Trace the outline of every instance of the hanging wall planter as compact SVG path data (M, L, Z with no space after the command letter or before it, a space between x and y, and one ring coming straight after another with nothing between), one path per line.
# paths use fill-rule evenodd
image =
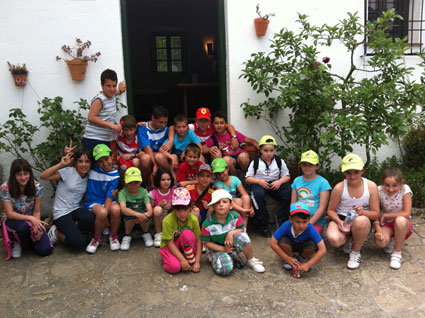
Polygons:
M271 16L275 16L275 14L273 13L262 15L261 16L261 12L259 10L259 4L257 4L256 8L256 12L259 16L259 17L254 19L254 23L257 37L258 36L264 36L266 33L269 23L270 23L269 18Z
M9 66L9 70L11 73L14 80L15 86L19 86L22 87L26 85L28 71L25 64L21 65L23 66L11 64L10 62L7 62Z
M81 81L85 79L86 71L88 63L89 62L78 59L74 59L72 60L67 60L66 62L68 66L72 79L75 80Z
M88 61L95 62L97 61L97 59L101 54L100 52L96 52L96 53L89 56L83 55L83 51L91 46L91 41L82 42L79 38L76 38L76 44L72 48L63 44L62 49L67 55L71 57L71 59L63 59L67 64L73 80L83 81L85 77ZM56 59L58 61L62 59L61 57L57 56Z

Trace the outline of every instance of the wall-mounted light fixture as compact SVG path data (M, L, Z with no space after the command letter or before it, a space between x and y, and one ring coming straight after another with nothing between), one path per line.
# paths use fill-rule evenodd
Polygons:
M207 54L208 56L212 56L213 54L213 43L211 42L207 42Z

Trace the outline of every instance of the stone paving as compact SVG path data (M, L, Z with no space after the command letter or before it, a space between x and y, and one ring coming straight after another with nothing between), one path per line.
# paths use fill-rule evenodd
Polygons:
M197 274L191 273L167 274L162 268L158 249L144 247L143 239L134 239L129 252L111 252L107 246L102 246L95 255L69 252L60 245L56 246L53 254L45 258L38 257L31 252L25 252L21 258L8 261L4 260L5 252L1 247L0 317L187 317L425 317L425 219L417 214L413 217L414 232L403 249L403 267L397 271L389 269L389 256L375 247L370 236L362 250L362 263L358 270L351 271L346 268L347 256L337 249L330 248L322 261L300 279L295 279L281 267L281 262L268 245L268 241L250 230L255 256L263 261L267 272L259 275L247 267L241 270L236 269L229 277L220 277L214 274L205 257L201 260L201 272Z

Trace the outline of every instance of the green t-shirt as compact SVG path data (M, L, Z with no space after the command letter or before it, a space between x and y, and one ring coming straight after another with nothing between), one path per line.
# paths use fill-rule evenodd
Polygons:
M138 191L137 195L134 196L130 194L127 188L127 186L120 191L119 192L118 198L118 202L126 202L126 207L133 210L133 211L140 212L145 212L146 210L146 204L151 202L150 201L147 190L143 187L139 187L139 191Z
M167 241L177 238L184 229L190 229L194 234L196 238L200 237L200 229L198 219L191 213L189 213L187 221L185 223L181 223L177 218L174 212L170 212L163 220L162 227L161 248L167 246Z

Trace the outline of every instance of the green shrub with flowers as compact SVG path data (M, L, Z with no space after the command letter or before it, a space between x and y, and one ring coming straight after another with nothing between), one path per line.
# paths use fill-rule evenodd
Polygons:
M245 62L241 77L246 79L256 93L265 97L259 104L252 104L249 100L241 104L246 116L265 120L273 130L282 145L279 150L287 160L293 160L306 150L312 149L318 152L324 165L329 166L331 157L335 155L342 157L353 150L352 145L356 144L364 147L366 152L366 166L371 162L371 158L381 146L388 143L388 137L398 140L406 133L416 114L416 106L423 106L425 99L425 54L419 55L423 61L418 67L422 68L421 84L408 79L413 70L404 64L402 59L407 48L406 39L392 39L387 32L398 19L403 19L392 9L385 12L374 22L364 23L357 14L348 13L348 17L333 25L314 26L309 23L306 15L299 14L300 32L294 32L285 28L275 34L271 42L269 53L260 52L252 54L250 59ZM321 56L320 49L330 47L337 43L343 45L348 52L348 61L345 74L332 73L332 57ZM355 65L359 50L363 54L365 44L371 54L362 58L362 65ZM289 118L282 123L282 114Z

